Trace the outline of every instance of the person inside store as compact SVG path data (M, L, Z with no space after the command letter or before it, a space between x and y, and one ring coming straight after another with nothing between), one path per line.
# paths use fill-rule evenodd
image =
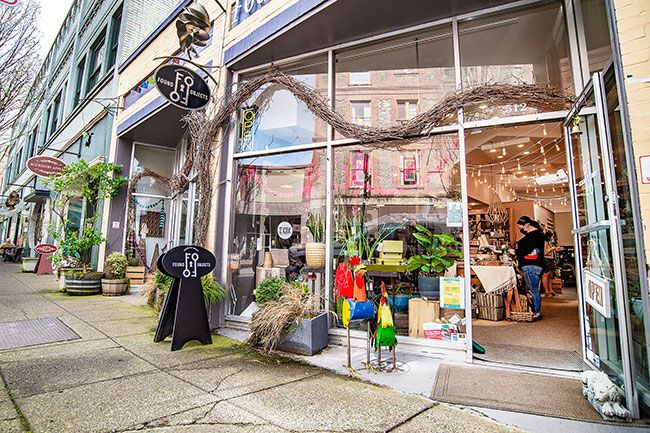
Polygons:
M6 238L5 241L0 244L0 256L4 256L5 253L8 248L14 248L16 245L12 242L10 238Z
M544 235L544 240L545 244L544 255L545 260L542 278L542 286L544 290L544 295L548 297L557 295L552 287L552 277L556 268L555 263L555 253L558 251L555 232L549 230Z
M540 286L541 278L544 267L544 240L540 224L527 216L523 216L518 219L516 223L520 231L524 236L517 244L516 250L513 251L516 255L519 269L522 271L527 288L532 297L532 302L533 320L541 320L541 305Z

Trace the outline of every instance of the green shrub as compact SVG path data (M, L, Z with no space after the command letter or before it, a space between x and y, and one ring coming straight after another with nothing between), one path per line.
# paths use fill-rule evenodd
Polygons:
M106 262L106 275L108 279L124 279L126 275L127 265L128 267L128 261L125 255L121 253L117 252L113 252L107 257Z
M91 272L80 270L75 270L71 271L65 271L65 276L67 280L97 280L101 279L103 274L99 272Z
M279 300L282 291L283 281L278 277L272 277L274 278L267 279L261 282L259 286L254 290L255 300L258 305L262 305L267 302L271 301L275 301Z

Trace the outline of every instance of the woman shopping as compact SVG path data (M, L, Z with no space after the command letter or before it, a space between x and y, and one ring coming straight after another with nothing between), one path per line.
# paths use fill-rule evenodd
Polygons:
M518 219L516 223L520 231L524 236L518 243L515 251L518 261L518 266L522 271L526 285L532 297L532 302L533 318L537 320L541 319L541 306L540 285L541 277L544 266L544 238L539 224L527 216L523 216Z

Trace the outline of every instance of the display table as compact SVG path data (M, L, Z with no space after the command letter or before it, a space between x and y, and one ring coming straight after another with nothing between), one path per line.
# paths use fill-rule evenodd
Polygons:
M486 293L495 294L501 294L516 289L517 283L515 271L513 266L484 266L474 265L470 268L477 276Z

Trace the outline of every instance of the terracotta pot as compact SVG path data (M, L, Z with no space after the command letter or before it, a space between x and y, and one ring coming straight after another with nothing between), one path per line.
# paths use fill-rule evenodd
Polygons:
M325 266L326 248L326 244L322 243L308 242L305 247L306 261L308 267L313 268L322 268Z
M102 287L102 294L105 296L120 296L126 294L128 287L128 283L123 279L118 279L114 280L110 279L101 279Z

